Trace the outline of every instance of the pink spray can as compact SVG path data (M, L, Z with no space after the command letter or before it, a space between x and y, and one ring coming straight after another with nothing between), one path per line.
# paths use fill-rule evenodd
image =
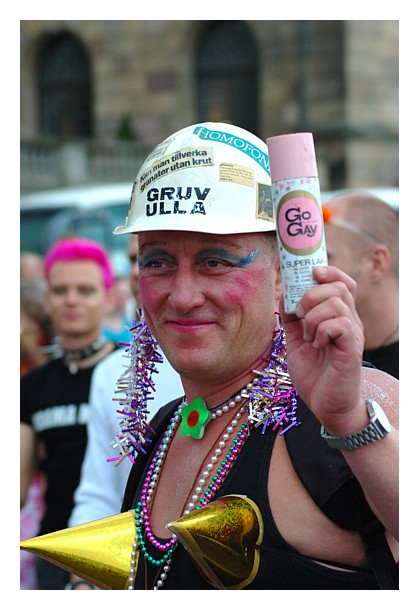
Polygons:
M311 272L314 266L327 265L327 257L318 174L312 133L296 133L276 136L267 139L272 185L273 200L276 218L276 228L280 258L285 308L285 313L295 313L295 308L306 290L316 284Z

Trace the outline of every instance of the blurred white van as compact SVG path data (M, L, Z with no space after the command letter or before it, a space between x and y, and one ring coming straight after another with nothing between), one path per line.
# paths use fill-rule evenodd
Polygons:
M125 274L128 268L127 253L128 235L115 236L112 229L124 223L127 215L133 182L113 184L102 184L46 190L22 195L20 201L20 251L32 251L42 255L56 241L65 235L76 234L96 240L106 248L112 259L116 273Z
M322 194L322 202L325 203L333 197L352 191L366 191L384 201L395 210L399 212L399 188L395 187L362 187L358 188L350 188L340 189L333 191L327 191Z

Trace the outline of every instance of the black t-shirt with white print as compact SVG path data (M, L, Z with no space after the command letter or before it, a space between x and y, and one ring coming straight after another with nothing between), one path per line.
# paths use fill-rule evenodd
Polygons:
M46 476L47 485L45 498L46 510L41 524L40 535L66 528L74 504L73 495L79 483L81 467L87 442L87 426L90 408L88 403L93 367L78 370L77 374L71 374L60 358L31 370L21 378L21 422L30 425L34 430L41 445L41 456L45 451L45 458L41 463L42 470Z

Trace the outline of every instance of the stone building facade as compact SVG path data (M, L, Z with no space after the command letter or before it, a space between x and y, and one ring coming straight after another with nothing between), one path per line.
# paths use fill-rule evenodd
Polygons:
M398 79L399 23L391 20L303 21L163 21L21 21L21 145L33 146L34 142L94 144L98 146L120 145L135 151L138 159L170 133L189 124L207 120L229 120L254 132L263 139L273 135L298 131L311 131L314 135L322 188L398 185ZM126 179L133 178L130 167Z

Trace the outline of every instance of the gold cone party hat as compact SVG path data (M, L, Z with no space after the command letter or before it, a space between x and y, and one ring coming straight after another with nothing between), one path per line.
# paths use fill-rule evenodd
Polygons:
M111 589L120 590L127 589L129 576L132 546L136 532L133 510L62 530L20 542L20 548L35 554L68 571L92 583L102 589Z
M246 496L236 495L228 495L216 500L194 512L166 525L170 530L174 532L210 583L218 589L240 589L251 583L257 573L259 566L259 552L257 545L261 542L263 535L263 522L261 514L256 504Z
M218 589L240 589L251 583L257 573L259 565L259 551L257 547L263 536L263 521L257 505L247 497L239 495L228 495L214 501L191 514L170 523L166 526L175 534L211 584ZM130 574L132 546L136 532L133 510L124 513L23 541L19 544L21 549L33 553L103 589L123 590L128 588Z

